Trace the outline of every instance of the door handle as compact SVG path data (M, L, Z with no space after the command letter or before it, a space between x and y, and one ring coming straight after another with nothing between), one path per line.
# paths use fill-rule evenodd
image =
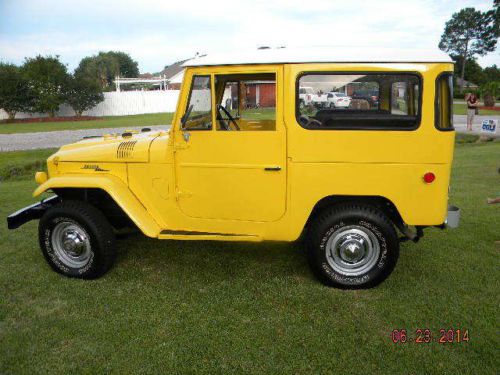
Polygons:
M264 170L267 171L280 171L281 169L281 167L279 166L275 166L271 167L265 167Z

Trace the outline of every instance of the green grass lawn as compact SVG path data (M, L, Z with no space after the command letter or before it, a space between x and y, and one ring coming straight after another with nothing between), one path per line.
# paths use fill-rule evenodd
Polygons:
M57 149L44 149L42 150L19 151L13 152L0 152L0 181L11 180L16 180L30 178L32 179L37 171L46 170L46 160L49 156L57 151Z
M345 291L324 287L312 277L300 244L271 243L253 244L240 243L159 241L136 236L118 240L119 254L115 267L101 280L87 281L67 279L51 271L38 248L35 221L15 231L7 231L5 222L0 227L0 373L193 373L368 373L441 374L446 373L497 374L500 364L498 353L499 299L498 247L500 206L487 206L486 197L499 196L499 143L457 145L450 200L462 208L462 225L456 230L427 229L420 243L403 243L398 265L390 278L377 288L363 291ZM417 328L430 328L436 337L440 328L469 330L470 341L466 343L393 344L390 337L392 329L407 329L412 337ZM3 220L9 213L32 202L31 193L36 184L19 174L0 183L0 216ZM47 150L0 154L0 166L4 171L14 158L19 166L23 157L28 164L51 153Z
M453 104L453 111L454 115L466 115L466 105L464 104L455 104L457 103ZM479 115L498 116L500 116L500 111L492 110L486 110L480 109L479 111Z
M135 127L157 125L169 125L173 117L173 113L155 113L153 114L148 114L125 116L110 116L99 119L86 121L49 122L21 123L0 123L0 134L24 133L31 132L38 132L64 130L89 129L127 127Z

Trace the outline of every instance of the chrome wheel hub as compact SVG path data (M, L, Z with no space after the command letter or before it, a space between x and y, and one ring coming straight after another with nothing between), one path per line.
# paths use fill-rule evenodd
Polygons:
M377 262L380 252L380 247L378 239L372 231L367 228L356 225L350 225L342 228L332 233L327 242L325 250L328 263L335 271L346 276L357 276L368 272Z
M364 238L356 234L349 234L341 239L341 243L339 245L339 254L342 260L349 263L355 263L362 259L365 256L366 252L365 246L366 242Z
M86 231L76 223L68 221L60 221L54 228L51 239L54 251L55 254L62 263L71 268L80 268L85 266L90 261L92 253L91 250L89 237Z

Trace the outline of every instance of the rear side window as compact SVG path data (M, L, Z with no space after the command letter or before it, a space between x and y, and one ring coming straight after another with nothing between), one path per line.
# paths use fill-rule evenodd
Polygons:
M445 131L454 129L453 124L453 79L452 74L446 73L439 76L436 82L435 114L435 125L437 129Z
M301 126L309 129L338 130L412 130L417 128L420 122L421 92L421 78L415 73L400 73L396 74L364 72L340 73L335 73L309 73L301 75L297 83L297 120ZM309 88L312 93L305 96L299 93L305 88Z

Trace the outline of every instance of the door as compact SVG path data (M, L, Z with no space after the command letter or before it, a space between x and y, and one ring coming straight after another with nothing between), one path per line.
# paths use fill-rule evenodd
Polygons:
M286 135L282 117L282 97L280 93L281 69L276 68L252 73L238 73L232 68L226 68L224 73L213 70L206 74L193 74L191 88L183 118L175 135L175 149L177 201L182 212L189 217L211 219L253 221L276 221L285 213L286 204ZM261 95L257 100L254 95Z

